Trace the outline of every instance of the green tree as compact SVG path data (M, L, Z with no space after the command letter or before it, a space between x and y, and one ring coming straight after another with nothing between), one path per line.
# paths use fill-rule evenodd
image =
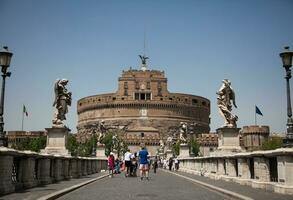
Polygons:
M194 154L194 156L198 156L199 150L199 145L196 140L197 139L191 138L189 141L190 151L192 152L189 152Z
M78 143L76 138L74 134L69 134L67 140L67 148L73 157L74 156L78 156L79 143Z
M20 150L28 150L38 152L40 152L40 150L45 148L46 144L46 136L41 136L37 138L31 138L27 137L21 140L14 145L13 146L15 149Z
M282 138L276 137L272 137L274 138L271 138L263 143L261 149L264 150L273 150L279 148L283 147L282 146Z
M180 152L180 142L178 141L174 144L173 144L172 148L175 155L178 156Z

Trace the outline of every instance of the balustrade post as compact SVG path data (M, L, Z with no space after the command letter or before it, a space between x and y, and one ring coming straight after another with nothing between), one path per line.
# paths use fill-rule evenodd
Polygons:
M40 175L39 180L41 185L43 185L50 184L52 181L50 175L50 160L51 159L43 157L45 158L41 158L39 159L40 171Z
M5 155L0 155L0 191L0 195L7 194L15 191L15 187L12 180L13 166L13 156L3 154Z

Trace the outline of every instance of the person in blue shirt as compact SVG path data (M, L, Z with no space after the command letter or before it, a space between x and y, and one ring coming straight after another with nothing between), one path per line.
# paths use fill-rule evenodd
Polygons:
M148 175L149 169L148 155L149 155L147 150L146 149L144 145L142 145L142 149L139 152L139 160L140 166L139 164L140 173L140 177L142 181L144 176L148 181L149 179Z

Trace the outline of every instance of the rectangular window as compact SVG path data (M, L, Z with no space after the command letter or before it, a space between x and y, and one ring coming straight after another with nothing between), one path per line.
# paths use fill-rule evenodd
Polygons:
M151 94L150 93L146 93L146 100L151 100Z
M135 93L135 100L139 100L139 93Z
M146 100L146 96L145 93L140 93L140 100Z
M151 89L150 82L147 82L147 89Z
M124 82L124 89L128 89L128 82Z

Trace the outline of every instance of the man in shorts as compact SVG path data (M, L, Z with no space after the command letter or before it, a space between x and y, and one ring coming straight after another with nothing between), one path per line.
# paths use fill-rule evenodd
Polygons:
M142 145L142 149L139 152L139 159L140 167L139 165L140 173L140 177L142 181L143 179L144 176L148 181L149 179L148 175L149 169L148 156L148 152L145 147L146 146Z

